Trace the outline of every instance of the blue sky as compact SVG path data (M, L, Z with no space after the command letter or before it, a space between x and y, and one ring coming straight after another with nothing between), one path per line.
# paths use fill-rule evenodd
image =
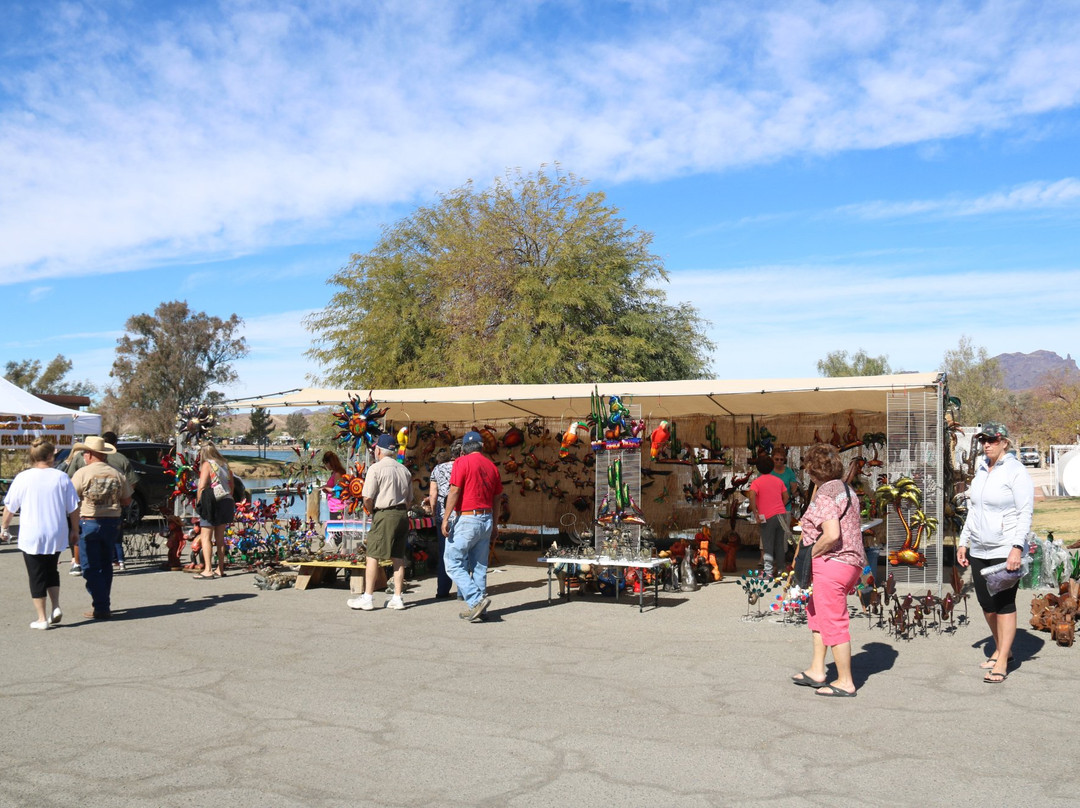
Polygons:
M692 301L711 323L714 375L721 378L815 376L817 359L838 348L887 355L894 369L932 371L965 334L992 354L1043 349L1077 355L1080 318L1080 6L1075 2L538 2L337 2L6 2L0 40L0 291L5 309L0 359L70 357L74 377L105 385L125 319L175 298L216 316L241 315L250 349L231 397L303 387L320 369L302 355L312 340L301 320L328 302L327 277L373 243L381 227L471 179L483 186L512 167L531 172L553 162L589 181L633 224L650 232L670 274L669 299Z

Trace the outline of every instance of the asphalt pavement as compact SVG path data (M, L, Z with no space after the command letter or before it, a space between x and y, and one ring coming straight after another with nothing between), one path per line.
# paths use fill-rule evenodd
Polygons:
M409 587L406 610L363 612L348 610L346 587L268 592L255 588L250 573L204 582L137 562L113 584L114 620L93 622L78 616L90 606L81 579L62 575L63 623L45 632L28 629L33 614L20 552L9 544L0 548L0 647L4 648L0 806L542 806L590 803L624 806L998 805L1072 805L1078 781L1068 752L1080 712L1074 694L1080 647L1057 648L1047 634L1021 631L1011 674L1002 685L984 684L979 668L988 634L973 598L966 606L971 620L952 631L899 640L862 617L853 622L854 669L859 691L854 699L824 698L788 679L810 661L808 629L766 618L745 621L748 607L736 575L692 593L660 593L660 607L640 614L635 600L585 597L548 604L545 572L529 553L505 553L490 578L491 620L476 625L460 621L457 601L435 600L432 577ZM1021 623L1026 625L1029 593L1021 593Z

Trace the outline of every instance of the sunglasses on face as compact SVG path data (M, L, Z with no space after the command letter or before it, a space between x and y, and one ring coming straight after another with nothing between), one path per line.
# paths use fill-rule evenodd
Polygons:
M982 444L996 444L1002 440L1001 436L979 436L978 441Z

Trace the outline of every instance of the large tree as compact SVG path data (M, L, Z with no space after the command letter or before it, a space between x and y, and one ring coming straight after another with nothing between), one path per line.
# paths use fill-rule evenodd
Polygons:
M306 321L316 337L309 355L323 366L322 382L353 388L464 384L663 380L700 377L708 372L707 356L713 345L703 336L703 322L691 305L670 305L659 285L668 279L660 258L650 252L652 236L626 223L600 192L584 192L584 181L553 169L533 174L510 173L481 192L470 183L387 228L371 251L357 255L327 282L337 288L326 308Z
M946 373L949 393L961 400L960 423L972 426L983 423L1009 420L1010 396L1004 385L1003 373L996 359L990 358L985 347L975 348L967 335L960 337L958 347L945 352L940 370Z
M242 321L235 313L225 320L199 312L192 312L184 300L161 303L152 314L139 314L128 319L125 326L126 332L118 341L114 363L110 375L117 380L116 402L124 417L124 423L133 422L150 435L162 437L172 433L178 411L185 406L222 400L223 395L212 387L232 383L237 377L231 363L247 354L248 350L244 338L237 335Z
M261 407L254 407L250 415L250 425L246 438L246 442L258 446L260 454L265 456L265 448L269 435L277 429L272 417L266 409Z
M285 426L286 432L299 441L303 441L307 435L309 430L309 425L307 417L302 412L292 412L286 417Z
M849 359L847 351L843 350L829 352L824 359L817 361L817 368L820 375L826 377L841 377L887 375L892 372L889 364L887 355L873 357L868 355L865 350L859 348Z
M90 396L96 392L96 387L90 381L72 381L65 379L73 366L71 361L59 353L43 370L40 360L7 361L5 365L4 378L26 391L35 394L77 395Z

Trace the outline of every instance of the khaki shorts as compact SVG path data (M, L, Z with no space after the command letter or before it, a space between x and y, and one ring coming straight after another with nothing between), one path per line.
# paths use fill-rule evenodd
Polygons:
M404 510L380 510L374 515L371 529L367 535L366 552L367 557L382 561L393 558L404 559L409 525L408 513Z

